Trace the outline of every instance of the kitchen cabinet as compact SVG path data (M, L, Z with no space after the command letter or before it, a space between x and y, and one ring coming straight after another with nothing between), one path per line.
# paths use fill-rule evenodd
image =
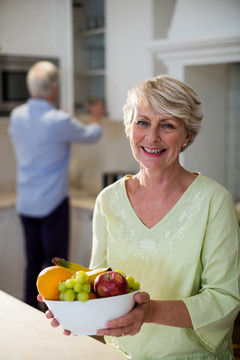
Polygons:
M108 116L112 120L122 120L122 108L125 103L128 90L141 81L153 75L152 56L145 46L152 38L152 31L153 1L137 0L120 0L86 0L81 2L74 0L73 5L74 60L74 93L75 113L80 115L86 113L86 104L89 98L96 97L101 98L105 104Z
M14 208L12 206L11 208L0 209L0 275L1 273L0 282L0 288L4 291L19 299L23 300L24 279L25 263L24 244L24 240L20 220Z
M105 93L105 25L104 4L104 0L82 0L81 2L74 0L73 3L73 17L74 55L74 109L76 114L81 114L86 113L86 103L94 98L100 98L104 103Z
M75 207L71 207L71 241L69 254L69 258L71 262L77 263L82 265L86 267L89 267L92 245L92 221L93 211L91 210L80 208Z

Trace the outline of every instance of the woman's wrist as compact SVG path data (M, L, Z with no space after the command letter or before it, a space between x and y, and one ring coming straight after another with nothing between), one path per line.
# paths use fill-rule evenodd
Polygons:
M150 300L148 310L144 322L148 323L152 323L176 327L187 328L193 328L192 322L186 306L183 301L179 300L165 301L154 300Z
M151 300L150 299L149 304L148 310L146 316L144 320L145 323L153 323L155 322L156 314L156 302L155 300Z

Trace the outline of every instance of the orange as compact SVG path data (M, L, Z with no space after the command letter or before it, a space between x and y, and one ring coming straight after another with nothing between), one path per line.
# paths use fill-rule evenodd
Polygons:
M91 292L89 294L89 300L94 299L98 298L97 297L95 293Z
M36 284L39 294L44 298L48 300L59 300L60 291L58 290L58 286L61 281L65 281L73 275L72 271L66 268L59 266L49 266L41 271L38 276Z

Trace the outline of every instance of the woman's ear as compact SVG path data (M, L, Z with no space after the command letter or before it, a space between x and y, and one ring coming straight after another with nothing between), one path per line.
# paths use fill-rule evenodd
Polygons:
M187 144L185 146L192 141L193 137L193 133L192 132L188 132L190 133L187 133L185 140L185 143L183 144Z

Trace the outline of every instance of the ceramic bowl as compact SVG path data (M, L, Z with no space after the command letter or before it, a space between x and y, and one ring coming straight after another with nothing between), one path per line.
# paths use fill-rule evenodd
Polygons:
M134 292L122 295L103 298L92 299L85 302L77 301L56 301L43 299L44 301L62 327L67 330L70 330L73 335L96 335L98 329L103 329L106 327L106 323L110 320L118 318L124 315L132 310L135 304L134 296L139 290Z

